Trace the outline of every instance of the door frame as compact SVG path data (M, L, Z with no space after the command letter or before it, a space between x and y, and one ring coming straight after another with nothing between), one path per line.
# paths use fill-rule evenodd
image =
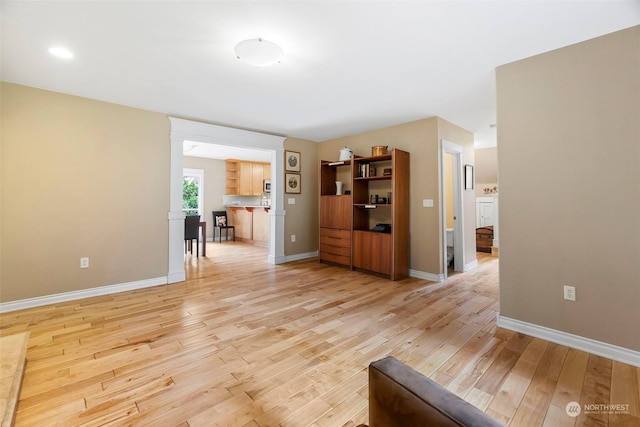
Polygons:
M446 154L452 155L453 193L454 225L454 271L463 272L465 264L465 251L464 226L465 222L464 213L462 185L463 180L462 173L463 169L462 164L463 147L459 145L443 139L440 142L439 158L440 174L440 191L441 208L440 219L442 266L443 276L446 281L448 273L447 262L446 227L447 202L446 193L446 177L445 158Z
M192 141L267 151L271 152L271 209L269 210L271 239L269 245L268 263L279 264L285 262L284 249L284 219L285 213L283 201L284 185L284 142L286 137L271 135L172 117L169 117L171 128L170 134L171 144L170 167L170 203L168 215L169 228L168 283L180 282L186 279L183 250L184 238L184 215L182 206L183 141Z

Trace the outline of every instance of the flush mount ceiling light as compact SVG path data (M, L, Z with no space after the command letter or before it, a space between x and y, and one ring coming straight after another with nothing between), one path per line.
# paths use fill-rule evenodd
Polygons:
M60 46L56 46L49 48L48 52L55 56L66 59L70 59L74 56L72 52L65 48Z
M235 47L235 54L238 59L252 65L261 67L273 65L282 61L285 52L276 44L258 37L257 39L250 39L239 42Z

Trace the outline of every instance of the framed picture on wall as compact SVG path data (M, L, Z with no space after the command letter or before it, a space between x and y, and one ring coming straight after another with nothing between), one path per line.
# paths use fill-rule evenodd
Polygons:
M301 156L300 152L290 151L285 151L285 171L294 172L301 172Z
M301 194L301 175L293 173L285 173L285 193L296 194Z
M474 169L473 165L465 165L464 168L464 186L465 190L473 190L474 188Z

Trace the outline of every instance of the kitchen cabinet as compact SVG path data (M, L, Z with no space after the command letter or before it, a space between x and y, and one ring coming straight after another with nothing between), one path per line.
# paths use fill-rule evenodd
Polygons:
M225 195L261 196L263 190L263 182L265 175L265 171L270 177L270 163L251 162L230 159L226 161L226 188Z
M265 179L269 179L270 175L271 165L267 164L257 163L251 163L251 178L252 188L253 194L257 196L262 194L263 190L263 184Z
M260 246L268 246L270 239L270 228L269 207L247 206L231 206L228 208L231 213L231 224L235 226L236 240L242 241Z
M235 160L226 160L226 172L225 195L235 195L239 194L239 188L238 184L239 178L238 164L239 162Z
M252 163L241 162L239 165L239 195L253 195L253 188L252 167Z
M252 240L252 213L242 208L239 209L233 208L231 209L232 215L232 223L235 227L236 239L239 240Z
M256 245L267 246L270 240L270 222L268 210L257 208L253 210L253 227L252 232L253 234L252 239Z

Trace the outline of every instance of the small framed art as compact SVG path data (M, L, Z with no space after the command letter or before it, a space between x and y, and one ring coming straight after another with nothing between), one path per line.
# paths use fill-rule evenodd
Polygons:
M290 151L285 151L285 171L292 172L301 172L301 156L300 152Z
M465 190L473 190L474 188L474 169L473 165L465 165L464 168L464 186Z
M296 194L301 194L301 175L293 173L285 173L285 193Z

